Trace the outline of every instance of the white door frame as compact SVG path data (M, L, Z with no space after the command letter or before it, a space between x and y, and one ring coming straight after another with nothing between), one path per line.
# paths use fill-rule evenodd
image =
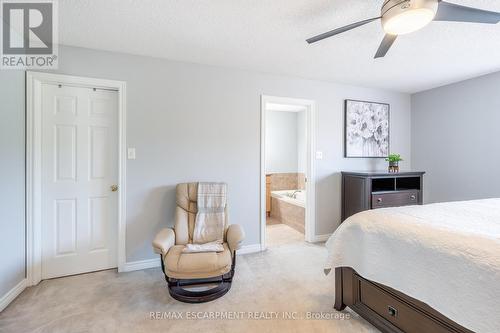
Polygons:
M42 84L46 83L59 84L69 86L84 87L113 90L118 91L118 135L119 157L118 183L119 187L118 204L118 228L117 232L118 256L118 271L122 271L125 263L126 191L126 83L122 81L117 81L38 72L27 71L26 78L26 192L26 258L27 280L28 285L36 285L41 281L42 273L41 269L42 261L42 221L41 206L42 192L41 159L42 155L41 138L42 131L41 102Z
M261 195L260 206L261 211L260 218L260 230L261 228L260 242L261 250L266 250L266 180L265 161L266 131L266 114L267 116L266 105L270 103L303 106L306 110L307 157L306 168L306 191L307 189L306 200L305 233L305 240L308 242L316 242L315 229L315 185L316 181L315 174L315 146L316 128L315 124L316 110L316 103L312 100L300 99L262 95L261 98L261 168L260 191Z

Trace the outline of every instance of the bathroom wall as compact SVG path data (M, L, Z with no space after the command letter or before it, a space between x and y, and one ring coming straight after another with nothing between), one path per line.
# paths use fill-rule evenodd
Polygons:
M274 111L267 111L266 116L266 174L277 173L296 173L298 169L298 153L297 149L298 145L297 124L298 117L296 112Z
M305 189L305 184L307 139L306 134L306 111L268 111L266 122L266 174L271 174L271 190Z
M306 158L307 150L307 131L306 133L307 126L306 111L297 112L297 173L306 173L307 157Z

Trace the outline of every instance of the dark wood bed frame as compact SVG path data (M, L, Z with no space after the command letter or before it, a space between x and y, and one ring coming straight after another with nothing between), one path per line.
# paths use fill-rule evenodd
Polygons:
M474 333L459 325L425 304L389 287L373 282L362 277L349 267L337 267L335 271L335 309L339 311L349 307L384 333Z

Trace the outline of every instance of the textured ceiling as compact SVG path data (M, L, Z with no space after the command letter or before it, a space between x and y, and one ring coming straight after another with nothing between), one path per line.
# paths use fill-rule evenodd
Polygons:
M374 55L383 35L380 22L374 22L346 33L312 45L306 44L305 39L336 27L379 15L382 0L161 0L59 0L61 44L165 58L175 60L295 76L413 93L468 78L500 70L500 25L487 25L445 22L435 22L418 32L400 37L385 58L374 60ZM500 11L500 0L448 0L453 3Z

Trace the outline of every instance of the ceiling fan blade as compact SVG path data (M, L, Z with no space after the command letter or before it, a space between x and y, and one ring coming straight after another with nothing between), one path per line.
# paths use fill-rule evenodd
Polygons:
M314 43L319 41L333 36L350 30L359 27L376 20L382 18L380 17L375 17L377 18L373 18L358 22L339 28L330 31L316 36L308 39L306 41L310 44Z
M398 36L396 35L386 34L380 45L374 58L380 58L385 56L397 38Z
M449 3L444 1L440 1L437 14L433 21L448 21L463 22L482 23L495 24L500 22L500 13L496 12L490 11Z

